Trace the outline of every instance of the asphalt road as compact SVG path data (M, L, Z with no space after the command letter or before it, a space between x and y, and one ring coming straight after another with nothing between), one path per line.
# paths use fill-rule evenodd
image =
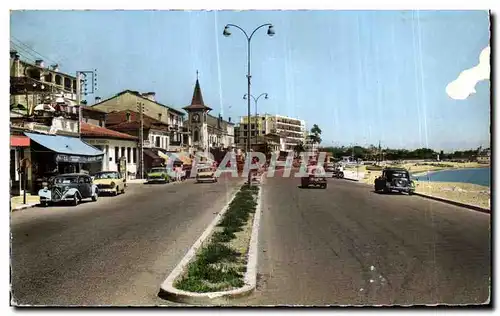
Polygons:
M263 215L261 219L258 285L255 293L248 297L232 301L233 305L328 305L457 304L482 303L488 301L491 271L490 266L490 215L476 212L419 197L395 194L385 195L374 193L372 187L346 180L330 179L328 189L298 189L299 179L287 178L267 178L263 195Z
M217 212L221 210L242 179L222 179L217 184L196 184L189 180L185 183L161 185L130 184L126 194L115 197L102 197L96 202L83 203L75 207L69 206L37 207L11 213L11 262L12 304L17 305L148 305L166 304L156 296L161 284L212 220Z

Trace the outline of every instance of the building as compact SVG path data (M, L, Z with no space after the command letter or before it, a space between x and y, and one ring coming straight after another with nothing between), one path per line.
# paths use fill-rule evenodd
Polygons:
M143 115L143 144L144 148L151 148L162 149L166 151L171 151L172 147L169 142L170 130L168 125L156 119ZM107 114L106 123L107 128L134 136L138 138L141 126L140 117L140 113L135 111L126 110L124 111L111 112Z
M144 117L145 116L152 118L167 126L168 132L167 136L168 140L167 142L169 146L179 149L183 148L182 139L184 116L185 114L181 111L174 108L162 104L156 101L156 95L154 92L140 93L136 91L125 90L103 101L96 99L97 103L92 106L95 108L107 112L107 113L128 111L133 112L139 112L139 104L142 104Z
M232 123L230 117L227 121L223 119L221 115L215 116L208 114L212 109L205 104L203 98L198 77L195 84L191 104L183 108L188 114L188 117L184 124L187 128L187 132L185 141L193 151L200 151L207 152L213 149L217 148L226 150L234 147L234 123Z
M280 137L279 146L279 150L284 151L293 151L296 145L301 143L304 144L306 139L306 129L305 122L306 121L279 115L275 115L265 114L263 115L251 116L249 121L247 116L241 117L239 129L238 144L240 148L246 148L247 136L249 131L248 126L248 120L250 123L250 129L251 143L258 144L265 140L265 135L277 135ZM273 141L277 146L277 140Z
M71 75L60 72L57 65L46 67L43 60L37 60L34 64L21 60L19 54L15 51L11 51L10 56L10 107L16 114L32 115L37 105L46 102L47 98L53 99L60 98L65 99L68 105L76 105L77 95L77 82L76 77ZM52 100L52 103L56 103L56 100ZM60 99L58 103L64 103Z
M36 193L49 178L55 174L84 171L86 167L102 163L103 152L96 148L85 143L79 138L80 124L80 106L76 103L78 90L75 77L59 72L57 65L47 68L41 59L32 64L21 60L16 52L11 52L10 65L10 108L11 156L10 173L13 191L21 192L21 175L27 179L22 186L28 191Z
M101 171L118 171L123 173L129 179L135 178L137 174L139 161L138 160L139 155L138 148L138 138L134 136L109 129L93 124L82 122L81 131L81 138L87 143L99 149L104 153L101 165L89 166L90 173ZM125 165L121 164L120 158L123 158Z

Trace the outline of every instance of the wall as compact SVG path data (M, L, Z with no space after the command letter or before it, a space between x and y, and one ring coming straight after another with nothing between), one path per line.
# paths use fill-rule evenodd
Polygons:
M139 153L138 147L136 141L130 140L102 139L104 138L86 138L82 138L85 142L100 149L104 152L102 168L103 171L118 171L118 167L117 163L122 154L122 148L125 148L124 153L125 157L127 157L127 172L131 172L135 174L137 172L139 160L138 161ZM118 152L118 156L115 156L115 147L119 147ZM130 148L130 163L129 160L128 152L127 148ZM134 147L136 149L134 158Z
M127 110L138 112L138 107L137 102L143 103L144 109L144 114L150 117L158 120L166 124L172 124L171 115L179 117L178 120L178 125L182 126L183 117L178 114L174 112L169 112L169 109L166 107L147 99L142 98L132 93L128 92L104 101L93 107L103 111L107 112ZM159 114L161 114L161 119L159 115Z

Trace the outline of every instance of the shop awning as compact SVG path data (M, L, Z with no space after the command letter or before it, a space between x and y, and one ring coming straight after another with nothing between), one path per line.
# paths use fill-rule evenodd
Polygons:
M11 135L10 138L10 146L13 147L29 147L30 145L30 138L29 138L25 136L15 136Z
M58 135L47 135L31 133L25 133L30 139L56 153L56 161L61 162L88 163L101 161L104 153L100 150L84 142L80 139L75 137L70 137Z
M163 158L158 155L153 151L149 149L145 149L144 148L143 153L146 155L155 160L160 159L165 159Z

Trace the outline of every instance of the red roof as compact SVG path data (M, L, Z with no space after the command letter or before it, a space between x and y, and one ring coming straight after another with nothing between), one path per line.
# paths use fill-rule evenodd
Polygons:
M138 112L127 110L112 112L108 113L106 120L106 125L111 126L115 129L115 127L122 129L133 128L138 128L140 120L140 115ZM168 125L156 119L146 116L148 115L143 115L143 120L144 128L149 128L153 125L158 125L166 127ZM131 114L130 115L130 121L127 121L127 113Z
M134 136L119 132L102 127L88 123L82 122L81 125L81 135L86 137L90 137L109 138L118 139L137 140L138 138Z
M108 113L102 110L100 110L91 106L82 106L81 109L85 111L89 111L103 113L103 114Z

